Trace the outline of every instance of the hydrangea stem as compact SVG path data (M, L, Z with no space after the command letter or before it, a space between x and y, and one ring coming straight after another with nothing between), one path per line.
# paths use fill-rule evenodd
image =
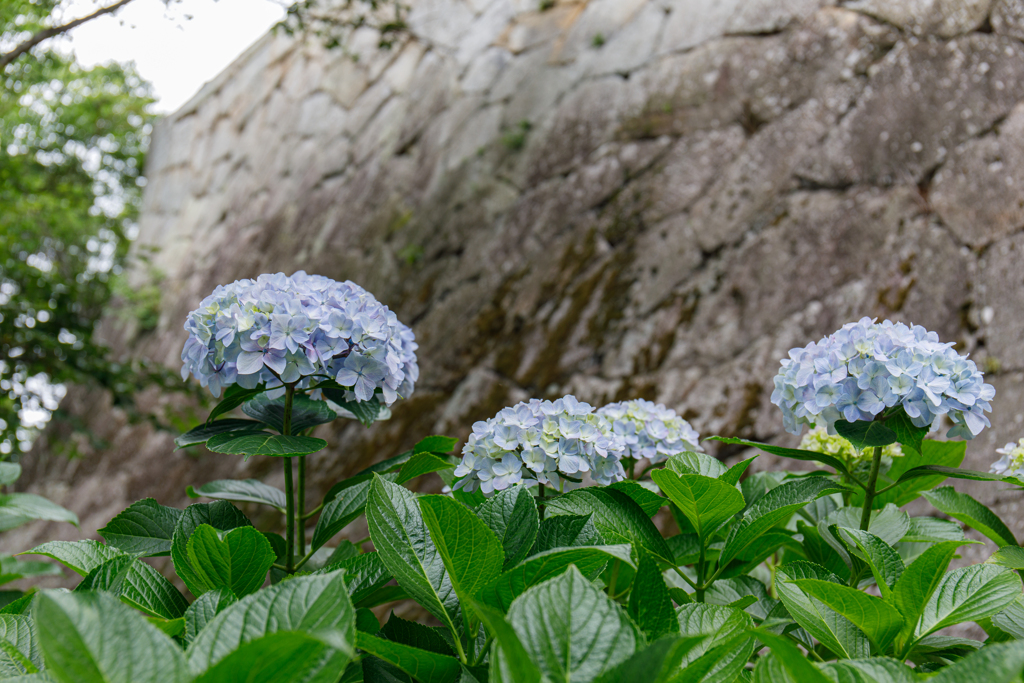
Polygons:
M296 538L298 550L298 554L305 555L305 525L301 522L305 507L305 491L306 469L306 456L299 456L298 461L297 503L296 512L299 521L296 531Z
M865 491L865 496L860 526L861 531L867 531L870 523L870 519L874 498L876 494L876 489L879 472L882 453L882 447L876 446L874 449L869 477Z
M284 466L286 497L286 571L291 574L294 570L294 564L295 548L294 544L295 532L295 519L296 513L293 480L293 466L291 457L284 457ZM290 436L293 401L295 388L294 384L286 385L282 430L282 435Z

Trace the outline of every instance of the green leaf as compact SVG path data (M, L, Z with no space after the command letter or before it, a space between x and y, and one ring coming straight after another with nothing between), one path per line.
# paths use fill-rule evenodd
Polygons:
M459 614L459 603L442 557L432 541L415 495L403 487L385 480L378 475L374 475L366 508L366 517L371 539L382 560L402 588L423 607L437 618L454 633Z
M838 472L849 475L849 471L843 461L833 456L812 451L794 449L729 437L712 436L707 439L729 444L746 446L759 449L774 455L803 461L818 462L832 467Z
M380 402L378 396L373 396L369 401L346 401L346 390L328 387L323 389L323 395L339 408L338 416L357 420L366 427L370 427L377 419L386 419L385 415L390 417L390 411Z
M12 484L17 481L20 477L22 470L21 466L17 463L7 462L0 462L0 486L6 486Z
M338 569L344 569L347 587L352 601L357 606L377 590L390 582L393 577L376 551L359 555L330 565L319 572L325 572Z
M508 681L512 683L541 683L542 677L540 670L530 657L516 632L501 613L489 606L475 601L468 601L473 611L478 615L488 631L494 638L494 646L491 657L491 681Z
M888 503L893 503L899 507L916 499L921 491L933 489L946 479L946 475L939 473L929 474L929 470L920 470L911 476L904 477L910 470L926 466L958 467L964 459L966 448L966 441L942 441L928 440L923 442L921 453L907 452L901 457L894 458L891 467L879 475L878 489L892 487L876 496L873 507L881 507ZM863 506L863 491L857 491L850 501L852 505Z
M570 567L565 573L531 588L514 601L508 613L508 619L529 657L551 681L588 683L631 656L641 641L631 621L621 608L595 587L574 567Z
M346 487L333 491L335 495L331 497L331 491L325 498L325 503L314 530L311 548L314 552L324 545L345 527L353 521L364 514L372 483L372 474L360 477L358 481ZM382 478L390 482L397 478L397 474L387 474Z
M660 569L657 563L648 553L641 551L640 559L629 596L628 609L630 615L647 637L648 642L653 642L664 635L679 634L679 627L672 601Z
M379 629L382 636L388 640L438 654L454 657L455 653L452 647L438 629L402 619L392 612L383 628L379 626L373 632L363 629L363 631L375 635ZM372 618L376 623L376 617Z
M255 479L235 480L228 479L212 481L195 489L190 485L187 489L187 495L191 498L205 497L215 499L242 502L249 502L268 505L274 507L283 512L286 508L287 504L284 491Z
M178 449L205 443L212 437L221 434L230 432L261 433L265 428L265 424L252 420L228 418L200 425L175 438L175 443Z
M534 555L549 550L572 547L597 546L605 545L605 541L593 522L591 513L583 516L573 515L550 516L541 521L538 532L536 541L529 554Z
M899 660L888 657L873 657L869 659L830 662L820 665L821 670L830 674L829 679L853 683L914 683L919 680L913 673L912 669Z
M787 564L777 570L775 582L776 591L793 619L818 641L840 658L858 658L870 656L870 647L868 639L851 621L814 597L801 590L794 580L811 579L826 581L839 586L845 585L840 579L826 570L811 563L799 561Z
M0 532L10 530L30 521L37 520L67 522L77 526L79 522L78 517L72 512L40 496L27 493L0 494Z
M264 434L248 434L233 432L210 437L205 446L212 452L230 454L240 454L248 456L258 455L286 457L309 455L327 447L327 442L321 439L302 436L288 436Z
M942 669L935 675L928 679L929 683L977 683L982 679L986 683L1010 683L1018 680L1024 664L1024 642L1015 641L987 645L980 650ZM983 676L980 680L979 675Z
M935 590L944 579L946 570L958 547L964 543L963 541L945 541L929 547L908 566L894 587L892 599L894 605L904 618L904 626L897 641L897 648L902 654L909 651L909 645L925 607L930 600Z
M33 609L40 645L46 665L46 673L61 683L185 683L190 680L181 651L171 639L141 616L106 593L54 593L39 593Z
M811 501L823 495L845 490L845 488L824 477L809 477L785 483L769 491L753 505L748 508L741 519L731 530L719 561L721 566L725 566L728 562L737 557L763 534L777 525L786 521L795 512Z
M1006 567L1017 570L1024 569L1024 548L1017 546L1003 546L990 556L986 563Z
M858 529L863 510L852 506L847 506L834 510L818 523L818 530L824 541L833 547L847 565L853 569L853 565L845 544L833 532L834 527ZM909 516L894 505L890 504L879 510L871 510L868 531L881 539L883 543L893 545L905 537L910 525Z
M296 435L309 428L330 422L337 418L337 414L322 400L313 400L307 394L296 393L293 397L290 435ZM240 406L243 412L256 420L270 426L278 432L283 433L285 406L285 397L270 399L264 392Z
M745 503L742 495L736 487L720 480L695 474L678 475L670 471L662 469L652 471L652 478L659 487L687 518L705 544L709 543L712 533L726 521L744 509Z
M597 683L669 683L677 680L682 660L688 651L703 640L702 636L684 638L677 636L667 636L653 643L648 647L635 653L628 659L612 669L608 670L597 679Z
M762 643L770 648L775 657L793 680L803 683L831 683L831 680L815 667L791 640L762 629L751 631Z
M806 594L812 596L843 616L864 632L874 645L879 654L885 653L895 639L904 623L903 617L897 610L882 599L849 587L836 584L826 580L809 578L790 580Z
M756 455L734 465L718 478L734 486L738 484L741 478L748 468L758 456Z
M533 555L518 565L504 572L487 585L482 587L478 594L478 599L503 612L508 610L515 599L529 588L562 573L570 566L574 566L586 576L597 572L610 560L619 560L632 566L630 544L585 547L557 548Z
M393 665L422 683L452 683L460 675L461 669L457 659L383 639L366 633L356 632L356 643L358 648Z
M176 525L172 539L171 557L177 574L196 597L205 592L205 582L192 566L188 554L188 541L195 529L203 524L207 524L220 531L225 531L244 526L251 526L249 520L228 501L217 501L213 503L194 504L187 507Z
M455 465L430 453L417 453L402 466L396 483L401 485L415 478L423 475L448 469L454 469Z
M418 498L423 520L429 530L431 538L439 554L456 593L463 600L473 598L486 585L498 578L504 562L504 551L498 539L484 523L471 511L453 499L442 495L429 495Z
M899 555L890 544L875 534L857 529L838 527L839 532L843 539L858 556L862 560L868 564L883 599L890 600L893 588L905 569L903 561Z
M613 483L606 488L615 490L625 494L635 501L647 516L651 517L667 504L667 500L663 497L643 486L639 482L629 479Z
M23 560L3 554L0 558L0 584L7 583L29 577L52 576L64 576L59 566L43 561Z
M211 424L215 419L221 415L231 411L260 394L268 389L264 386L253 389L246 389L236 384L228 388L225 392L225 397L214 408L207 419L207 425Z
M223 588L206 592L189 605L184 614L185 626L184 639L186 646L190 644L209 621L222 611L237 601L236 596L228 590Z
M404 463L408 461L414 454L413 450L409 450L387 459L372 465L359 472L351 478L335 485L332 489L345 487L348 481L355 480L361 480L363 477L368 478L373 473L377 473L382 475L386 473L399 471ZM328 497L331 495L329 491Z
M313 633L293 632L277 632L262 637L242 645L196 679L193 683L336 683L344 668L340 663L348 660Z
M674 558L661 534L641 508L626 494L610 489L582 488L559 497L547 503L545 507L546 514L550 516L569 515L583 516L592 515L592 522L606 542L611 544L630 543L647 550L664 562L672 563Z
M835 429L838 434L849 441L853 446L859 450L876 447L883 447L897 442L898 438L896 433L882 422L876 421L862 421L850 422L838 419L835 423Z
M190 564L202 584L199 588L204 592L225 587L236 596L243 597L259 589L265 581L267 573L276 558L276 554L263 534L251 526L242 526L223 533L223 539L215 528L207 524L200 524L189 538L186 548ZM196 589L190 587L194 594Z
M122 554L117 548L92 540L85 540L76 542L62 541L51 541L19 554L43 555L59 561L83 577L94 569L108 560Z
M335 671L332 681L340 677L353 653L355 633L355 611L348 596L342 570L330 574L298 576L271 586L241 599L214 616L196 636L186 652L189 666L193 673L200 673L213 666L242 645L273 633L290 631L305 632L331 647L323 656L328 662L327 669Z
M704 453L687 451L670 456L665 465L665 469L680 475L690 474L699 475L716 479L725 474L728 468L717 459Z
M0 677L6 678L35 673L43 668L42 654L39 648L35 625L31 617L24 615L0 614Z
M501 544L504 552L503 570L513 566L527 557L537 537L540 523L536 503L530 490L524 486L515 486L495 493L492 497L486 499L474 512L485 523L496 536Z
M910 517L909 522L909 528L901 541L908 543L934 543L946 541L956 541L967 542L962 529L958 523L931 517Z
M160 505L153 498L147 498L134 503L114 517L107 525L97 532L108 544L130 554L149 556L157 556L170 554L171 541L175 527L182 514L181 510Z
M683 661L683 671L681 680L731 683L744 667L753 652L755 640L747 632L754 626L751 617L741 610L730 607L697 603L682 605L677 611L680 633L684 636L701 636L702 640L685 654Z
M183 635L185 627L184 617L180 617L173 619L166 619L158 617L148 616L146 618L148 622L155 626L167 635L173 638Z
M1020 640L1024 640L1024 603L1020 596L1001 611L991 617L991 621L995 626L1016 639Z
M459 440L453 437L438 435L425 437L414 446L413 453L426 453L447 454L453 451Z
M923 441L931 426L916 427L904 410L900 409L886 420L885 424L896 436L897 443L916 454L921 454L923 450Z
M945 627L968 621L976 621L996 614L1016 599L1021 594L1021 579L1016 573L1006 568L984 564L965 567L950 572L944 576L925 606L915 635L921 637Z
M926 465L911 469L900 476L899 481L903 482L920 477L930 477L937 476L966 480L1000 482L1015 484L1020 483L1016 478L997 475L986 472L934 465Z
M964 523L980 532L1001 547L1007 545L1016 546L1017 542L1013 534L999 518L986 507L969 495L958 492L951 487L943 487L922 494L936 509Z
M168 580L153 567L131 555L119 555L93 569L74 591L102 590L119 597L125 603L143 612L148 616L164 619L175 619L183 616L188 604L184 597Z

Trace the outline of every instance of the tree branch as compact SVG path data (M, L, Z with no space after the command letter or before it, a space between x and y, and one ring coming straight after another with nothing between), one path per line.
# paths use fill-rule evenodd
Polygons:
M62 34L82 24L106 14L113 13L133 0L120 0L112 5L101 8L91 14L73 20L65 24L41 30L8 52L0 56L0 72L4 71L8 65L43 41Z

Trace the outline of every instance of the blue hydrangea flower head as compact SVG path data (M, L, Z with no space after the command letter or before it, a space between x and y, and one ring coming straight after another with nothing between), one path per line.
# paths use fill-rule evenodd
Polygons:
M907 325L886 320L881 323L865 317L818 341L790 351L774 381L776 387L770 400L782 408L785 428L792 433L800 435L803 425L825 425L829 434L835 434L834 423L841 419L851 422L873 420L879 413L900 406L917 427L932 427L943 414L954 423L947 436L971 439L991 424L985 414L990 411L995 388L983 382L983 375L974 362L956 352L952 343L940 342L937 334L917 325Z
M562 474L577 479L588 473L595 482L605 485L625 479L625 472L619 460L628 452L625 440L613 431L611 422L595 412L593 407L568 395L554 401L533 399L502 410L494 417L474 424L472 433L464 447L462 461L454 472L460 479L454 488L473 491L478 488L486 494L522 483L537 483L562 488Z
M418 373L413 332L368 292L352 282L340 282L300 271L291 276L271 273L217 287L187 318L184 327L188 334L182 354L182 379L192 374L217 397L228 386L280 388L287 382L305 389L329 378L348 388L347 400L368 401L379 390L386 405L412 394Z
M1012 476L1020 479L1024 479L1024 439L1020 439L1018 445L1012 442L1008 443L1002 448L996 450L1002 457L992 465L990 472L1005 476Z
M664 462L669 456L689 451L703 452L697 431L685 420L663 405L640 399L609 404L599 409L598 414L610 421L614 432L625 440L627 447L627 456L636 459L646 458L652 463Z

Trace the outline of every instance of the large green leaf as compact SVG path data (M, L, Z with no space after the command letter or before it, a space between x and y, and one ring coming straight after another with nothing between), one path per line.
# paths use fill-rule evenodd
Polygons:
M200 425L174 439L177 448L183 448L194 445L205 443L212 437L221 434L231 432L244 432L259 433L265 429L265 425L257 421L252 420L228 418Z
M254 479L244 480L216 480L203 485L196 489L190 486L186 490L190 498L208 497L212 499L263 504L274 507L283 512L286 508L287 504L284 491Z
M593 522L593 514L585 515L567 515L548 517L541 521L537 535L537 539L530 553L535 554L549 550L561 548L604 545L605 541Z
M652 471L652 478L667 497L673 502L692 524L694 529L705 544L709 543L712 533L726 521L744 509L745 502L741 493L735 486L720 480L697 474L678 475L665 469Z
M897 636L905 621L899 611L880 598L868 594L856 589L834 583L827 580L808 578L790 580L806 594L820 601L836 612L845 617L867 635L875 646L879 654L884 654Z
M942 669L935 675L928 679L929 683L980 683L1009 683L1020 680L1021 671L1024 666L1024 641L1013 641L1013 642L990 644L960 660Z
M478 615L488 631L494 637L494 645L491 652L490 683L541 683L542 677L540 669L531 659L514 628L508 622L502 613L487 605L474 601L470 601L473 612Z
M1024 569L1024 548L1006 545L1000 548L985 562L988 564L993 564L1017 570Z
M923 440L930 430L930 425L917 427L902 408L886 420L885 425L895 433L898 442L903 448L904 456L913 455L919 455L923 453Z
M690 474L699 475L716 479L725 474L728 469L721 461L707 454L691 451L684 452L670 456L665 464L665 469L680 475Z
M302 456L317 452L327 447L327 442L321 439L303 436L288 436L265 434L240 434L236 431L211 437L205 445L211 452L231 454L274 456L285 457Z
M325 498L325 503L314 530L311 547L313 551L319 549L351 522L363 515L371 489L373 474L361 476L350 485L336 490L332 489ZM390 482L397 478L397 474L384 474L383 479Z
M0 494L0 532L12 529L34 520L67 522L77 526L79 522L78 517L72 512L38 495L25 493Z
M42 654L39 647L35 624L29 615L0 614L0 677L6 678L35 673L43 668Z
M874 577L883 598L887 600L891 598L893 588L900 577L905 570L905 566L902 559L889 543L876 535L867 531L838 527L839 533L850 548L862 561L866 562Z
M999 518L986 507L969 495L958 492L951 487L943 487L922 494L935 508L984 534L999 546L1010 545L1014 546L1018 545L1013 534Z
M461 672L458 659L381 638L361 632L357 632L356 641L358 648L395 666L421 683L454 683Z
M907 653L925 607L929 602L935 590L944 579L946 570L957 549L965 541L945 541L936 544L928 548L909 565L894 586L892 598L893 604L904 617L904 627L897 640L897 648L901 654Z
M722 566L737 557L767 531L789 519L792 514L814 499L826 494L846 490L826 477L809 477L785 483L769 491L745 512L740 520L732 529L727 539L719 561Z
M352 601L358 608L362 601L369 597L376 591L390 582L393 578L377 552L372 552L358 555L332 564L319 572L325 573L337 569L344 569L347 587Z
M201 595L205 590L205 581L200 577L192 566L188 554L188 541L195 529L203 524L207 524L220 531L225 531L244 526L251 526L250 521L228 501L217 501L213 503L203 503L190 505L184 511L175 528L172 539L171 556L176 573L195 596Z
M842 474L849 474L849 471L843 461L831 455L810 451L789 448L729 437L711 436L707 440L736 445L740 445L760 449L768 453L779 456L803 461L818 462L832 467Z
M217 589L205 593L194 601L186 610L184 615L185 623L184 639L186 646L190 644L209 621L222 611L237 601L236 596L227 589Z
M487 525L500 541L504 552L503 568L507 569L525 559L536 539L539 529L539 518L536 503L530 490L524 486L516 486L498 492L483 502L474 512Z
M12 582L24 578L46 576L64 576L59 566L48 562L31 560L22 560L8 555L0 555L0 584Z
M588 683L597 679L603 671L613 667L631 656L641 641L632 622L620 607L595 587L574 567L570 567L565 573L531 588L514 601L508 613L508 619L530 657L553 683Z
M914 683L919 680L914 674L912 669L899 660L889 657L873 657L868 659L852 660L846 660L835 662L830 662L820 665L820 670L827 673L830 681L835 680L852 683ZM796 683L805 683L798 678Z
M846 506L835 510L827 515L824 520L818 522L818 530L824 540L839 554L849 567L854 567L845 544L832 529L836 527L852 529L859 529L863 509L850 506ZM869 519L868 532L880 538L883 543L892 545L904 538L910 527L909 515L894 505L888 504L884 508L871 511Z
M1019 640L1024 640L1024 596L1020 596L1005 608L991 617L991 623L1004 632Z
M755 639L747 632L754 626L751 617L742 610L727 606L694 603L681 606L676 612L681 636L699 636L703 639L687 652L683 659L682 680L710 683L731 683L744 667L753 652Z
M782 636L763 630L757 630L753 632L760 641L771 649L774 656L784 668L790 679L802 683L831 683L830 679L817 669L797 647L792 641Z
M373 396L367 401L346 401L346 390L338 388L325 387L322 394L339 408L338 416L352 419L356 419L367 428L379 419L387 419L390 415L390 411L384 404L379 401L379 397Z
M671 598L658 564L648 553L641 551L641 555L631 589L628 604L629 614L647 637L648 642L652 642L665 635L679 634L679 626Z
M76 592L95 590L101 590L119 597L124 602L149 616L161 619L172 620L183 616L188 604L184 597L164 576L151 566L133 556L122 554L94 568L76 588Z
M441 435L432 435L424 438L415 444L413 451L415 453L424 453L447 454L452 452L459 441L457 438Z
M843 420L837 420L834 425L836 432L860 450L877 447L883 447L897 442L898 436L894 431L880 421L862 421L850 422Z
M481 587L478 596L479 600L504 612L508 610L515 598L531 587L564 572L570 566L574 566L586 576L599 571L610 560L617 560L632 565L630 554L631 546L627 544L586 547L574 547L548 550L531 556L518 565L507 570L487 585Z
M134 503L114 517L107 525L97 531L109 544L127 553L148 556L157 556L170 554L171 541L175 527L182 514L181 510L160 505L151 497Z
M220 534L210 525L202 524L197 527L188 540L186 548L190 564L202 585L198 586L203 593L224 587L238 597L243 597L259 589L265 581L268 571L276 558L276 554L265 536L252 526L242 526ZM196 596L195 588L189 587Z
M776 591L795 621L822 644L840 658L852 659L870 656L870 645L868 639L851 621L819 600L801 590L793 581L804 579L815 579L830 582L835 585L844 585L840 579L823 568L811 563L798 561L785 565L777 570L775 582Z
M41 593L36 599L33 612L48 675L60 683L185 683L190 680L181 651L171 639L140 615L118 601L115 597L103 592L67 593Z
M675 635L662 638L653 643L648 647L633 654L633 656L603 674L597 679L597 683L669 683L679 680L681 663L686 654L704 639L703 635L685 638Z
M340 672L337 665L339 658L334 649L311 633L284 631L270 634L243 644L196 679L193 683L337 683Z
M663 497L636 481L629 479L621 481L613 483L606 488L618 491L625 494L635 501L647 516L651 517L669 502Z
M606 542L612 544L630 543L646 549L664 562L672 563L674 558L663 537L647 515L629 496L621 492L609 489L583 488L571 492L547 503L545 507L546 514L550 516L567 515L584 516L591 515L591 520Z
M451 657L455 657L455 651L442 634L441 630L433 627L429 627L419 623L403 619L392 613L382 628L374 615L372 618L376 628L371 625L369 629L360 629L374 636L379 632L381 636L391 641Z
M17 481L20 477L22 470L20 464L4 461L0 463L0 486L6 486L12 484Z
M296 393L293 397L290 434L296 435L311 427L330 422L337 418L337 414L323 400L312 400L306 394ZM270 399L267 394L263 393L242 404L241 408L244 413L282 433L285 408L285 397Z
M430 532L430 537L441 557L456 594L463 600L474 598L483 587L498 578L504 562L504 552L500 542L487 526L470 510L452 498L440 495L427 495L418 499L423 520Z
M366 507L366 517L371 539L382 560L402 588L455 634L459 615L459 602L442 557L431 538L415 495L403 487L387 481L375 473Z
M80 575L85 576L91 571L108 560L122 554L117 548L92 540L72 541L51 541L19 554L28 554L43 555L59 561Z
M1021 594L1021 579L1016 573L1006 568L990 565L973 565L952 571L944 576L925 606L915 636L921 637L945 627L968 621L976 621L996 614L1015 600Z
M214 616L196 636L186 652L189 666L194 674L199 674L216 664L242 645L273 633L289 631L305 632L331 647L323 654L328 663L324 667L334 671L336 678L340 676L354 651L355 613L345 586L343 571L326 574L294 577L243 598Z
M966 450L966 441L941 441L930 440L922 442L921 453L905 452L902 457L894 458L891 467L886 471L879 473L878 489L892 487L875 496L873 507L882 507L889 502L901 507L917 498L921 491L933 489L946 479L946 475L939 473L926 474L927 470L918 469L926 466L958 467L963 460ZM863 505L863 491L857 491L850 501L853 505ZM918 467L914 475L907 474Z
M403 464L396 481L397 484L404 484L420 476L427 474L455 468L455 465L451 463L447 460L430 453L418 453Z

